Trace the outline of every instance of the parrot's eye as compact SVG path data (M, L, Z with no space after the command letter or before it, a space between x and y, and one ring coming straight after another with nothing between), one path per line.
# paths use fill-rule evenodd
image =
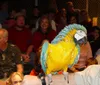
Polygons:
M80 30L80 34L81 33L84 31Z

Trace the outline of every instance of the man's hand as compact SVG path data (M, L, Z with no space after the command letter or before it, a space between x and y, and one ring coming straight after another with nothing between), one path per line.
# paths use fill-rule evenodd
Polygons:
M27 55L31 55L29 54L31 53L33 49L33 45L30 45L27 50L26 53Z
M23 54L21 54L21 55L24 60L24 62L29 62L30 60L30 59L29 55Z

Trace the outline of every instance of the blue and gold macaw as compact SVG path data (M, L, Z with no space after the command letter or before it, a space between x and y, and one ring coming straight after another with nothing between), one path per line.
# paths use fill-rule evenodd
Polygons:
M71 24L73 25L69 25L64 28L54 39L51 43L47 42L43 42L45 43L43 44L41 53L40 60L42 67L42 68L46 75L52 76L50 75L53 74L54 74L59 71L63 71L64 75L66 75L67 69L74 65L78 61L80 53L80 48L79 44L81 44L85 42L86 44L86 38L87 40L86 35L87 31L86 31L85 27L82 26L77 24ZM52 78L49 78L49 81L51 81L50 79Z

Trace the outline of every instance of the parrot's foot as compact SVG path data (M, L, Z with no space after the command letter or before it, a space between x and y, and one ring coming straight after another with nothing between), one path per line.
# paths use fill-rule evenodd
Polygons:
M52 74L48 74L47 76L48 80L48 85L50 85L50 84L52 81Z
M64 77L65 81L66 79L68 84L69 83L68 72L63 72Z

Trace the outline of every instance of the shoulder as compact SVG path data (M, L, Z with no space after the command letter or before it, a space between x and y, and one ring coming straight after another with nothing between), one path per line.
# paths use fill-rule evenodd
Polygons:
M10 28L7 30L10 34L11 33L15 32L15 28Z
M30 32L32 31L28 28L24 28L24 31L28 31Z
M8 47L18 47L16 45L8 43Z
M41 81L37 76L25 75L23 80L22 85L34 85L32 84L37 85L42 85L41 82Z
M56 34L56 31L52 29L50 32L52 35L52 33Z
M54 30L52 30L47 34L53 37L55 37L57 34L58 33Z
M17 50L21 51L20 50L16 45L8 43L8 49L13 51Z
M80 9L75 9L75 12L80 13Z
M33 36L37 36L38 34L38 36L43 34L39 31L35 31L37 32L34 32Z

